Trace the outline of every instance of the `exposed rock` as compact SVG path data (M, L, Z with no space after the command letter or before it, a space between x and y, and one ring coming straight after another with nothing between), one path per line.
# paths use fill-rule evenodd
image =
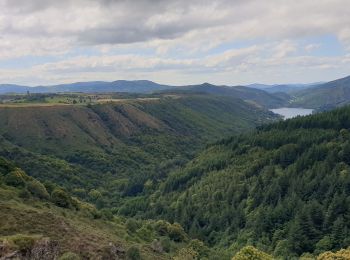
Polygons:
M151 243L151 248L152 248L154 252L163 253L164 251L163 246L162 246L160 241L156 240L153 240L152 245Z
M106 260L114 260L125 259L125 255L126 251L125 250L121 245L117 245L112 243L108 243L110 244L105 248L103 250L101 259Z
M45 238L47 239L42 239L38 241L37 242L32 249L30 253L30 259L37 260L41 260L43 259L48 260L52 260L57 259L57 258L59 254L59 245L57 241L53 241L49 239Z
M0 244L0 260L44 260L42 259L49 260L57 260L59 253L59 245L57 241L53 241L47 238L43 238L35 242L34 246L31 249L23 251L15 251L8 246L4 243Z

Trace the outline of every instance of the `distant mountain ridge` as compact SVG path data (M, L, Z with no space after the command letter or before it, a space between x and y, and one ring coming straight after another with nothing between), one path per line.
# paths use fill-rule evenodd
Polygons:
M164 85L146 80L129 81L123 80L120 80L112 82L96 81L92 82L80 82L69 84L65 84L49 86L44 86L30 87L15 85L0 85L0 94L13 93L49 93L72 92L92 93L115 92L142 93L147 94L151 93L172 92L196 92L239 98L261 107L270 108L274 108L284 106L290 97L287 94L285 95L270 93L258 89L243 87L245 86L219 86L207 83L196 85L178 86Z
M48 86L39 86L33 87L10 84L0 84L0 94L11 93L25 93L28 91L32 93L44 93L67 92L82 92L86 93L103 92L120 92L143 93L149 93L166 89L173 88L173 86L159 84L151 81L145 80L137 80L133 81L121 80L110 82L101 81L83 82L79 82L67 84L63 84Z
M302 84L277 84L269 85L256 83L254 84L246 85L246 87L264 90L265 91L271 93L283 92L288 94L293 92L310 88L323 84L325 82L314 82L316 83Z
M254 104L267 108L274 108L284 106L288 101L290 97L286 94L287 95L276 95L272 93L269 93L263 90L256 89L243 86L231 86L233 87L225 86L220 86L214 85L207 83L199 85L193 85L178 87L177 90L184 90L194 92L202 92L210 94L225 96L234 97L239 98Z
M276 108L285 106L311 108L319 110L326 110L348 104L350 104L350 76L325 83L296 84L274 85L257 84L259 83L243 86L235 86L215 85L207 83L193 85L175 86L160 84L147 80L136 80L132 81L124 80L119 80L111 82L100 81L84 82L79 82L68 84L63 84L48 86L39 86L33 87L11 84L0 84L0 94L13 93L43 93L77 92L84 93L123 92L144 94L166 92L198 92L217 95L234 97L239 98L261 107L270 108Z

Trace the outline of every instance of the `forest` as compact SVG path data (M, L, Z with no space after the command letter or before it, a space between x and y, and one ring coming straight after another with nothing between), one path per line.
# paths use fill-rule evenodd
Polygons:
M58 241L61 248L59 252L90 258L111 254L110 242L121 250L111 255L132 259L247 259L247 255L256 255L257 259L331 259L337 255L346 255L350 239L350 107L282 121L276 116L236 99L197 94L176 98L167 98L146 103L141 101L118 104L96 104L86 107L30 108L24 114L15 108L4 108L0 118L3 122L0 154L7 159L1 159L0 195L3 212L0 242L8 244L7 251L18 250L23 254L32 254L43 241ZM75 239L73 246L67 244L70 240L62 234L61 224L50 226L50 216L55 216L56 223L63 223ZM8 129L19 124L11 115L19 115L28 122L25 132ZM65 132L58 131L53 122L65 127ZM28 220L32 226L21 226ZM233 113L223 113L229 108ZM234 117L235 125L229 123ZM39 118L36 110L42 111Z
M277 257L287 258L300 256L306 253L316 255L328 250L337 250L350 245L350 131L350 106L329 112L292 119L260 127L255 133L228 138L211 145L198 156L181 169L173 172L160 184L158 189L151 194L131 200L119 210L119 214L141 218L163 218L171 222L178 221L192 237L201 239L213 247L228 248L235 251L247 244L255 246Z

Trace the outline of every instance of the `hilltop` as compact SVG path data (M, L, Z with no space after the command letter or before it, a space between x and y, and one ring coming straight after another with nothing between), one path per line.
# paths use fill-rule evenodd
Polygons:
M180 90L184 91L193 92L205 93L223 96L230 97L238 98L259 106L267 108L274 108L283 106L287 104L289 97L287 94L276 94L278 95L268 93L262 90L240 86L234 86L230 87L226 86L218 86L206 83L199 85L193 85L180 87L175 91L180 91Z
M143 93L149 93L166 89L172 88L172 86L164 85L155 83L155 82L144 80L126 81L128 80L118 80L111 82L100 81L84 82L79 82L67 84L63 84L47 86L37 86L33 87L16 85L12 84L4 84L0 85L0 94L15 93L27 93L28 91L32 93L44 93L75 92L90 93L113 92Z

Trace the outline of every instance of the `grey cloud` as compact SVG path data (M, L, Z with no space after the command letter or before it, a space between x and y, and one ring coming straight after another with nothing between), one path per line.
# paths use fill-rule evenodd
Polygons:
M224 17L209 17L204 14L201 17L201 9L210 6L220 6L219 2L203 0L202 1L196 0L190 2L183 0L166 1L164 0L137 0L133 1L121 0L102 0L98 1L90 0L70 0L50 1L39 0L33 1L27 0L0 0L0 5L9 18L2 27L2 32L6 34L18 34L38 36L73 37L86 44L101 44L106 43L110 44L129 43L145 41L152 39L173 39L193 30L220 25L224 22ZM81 23L81 28L75 28L77 23ZM89 6L93 11L89 10Z

